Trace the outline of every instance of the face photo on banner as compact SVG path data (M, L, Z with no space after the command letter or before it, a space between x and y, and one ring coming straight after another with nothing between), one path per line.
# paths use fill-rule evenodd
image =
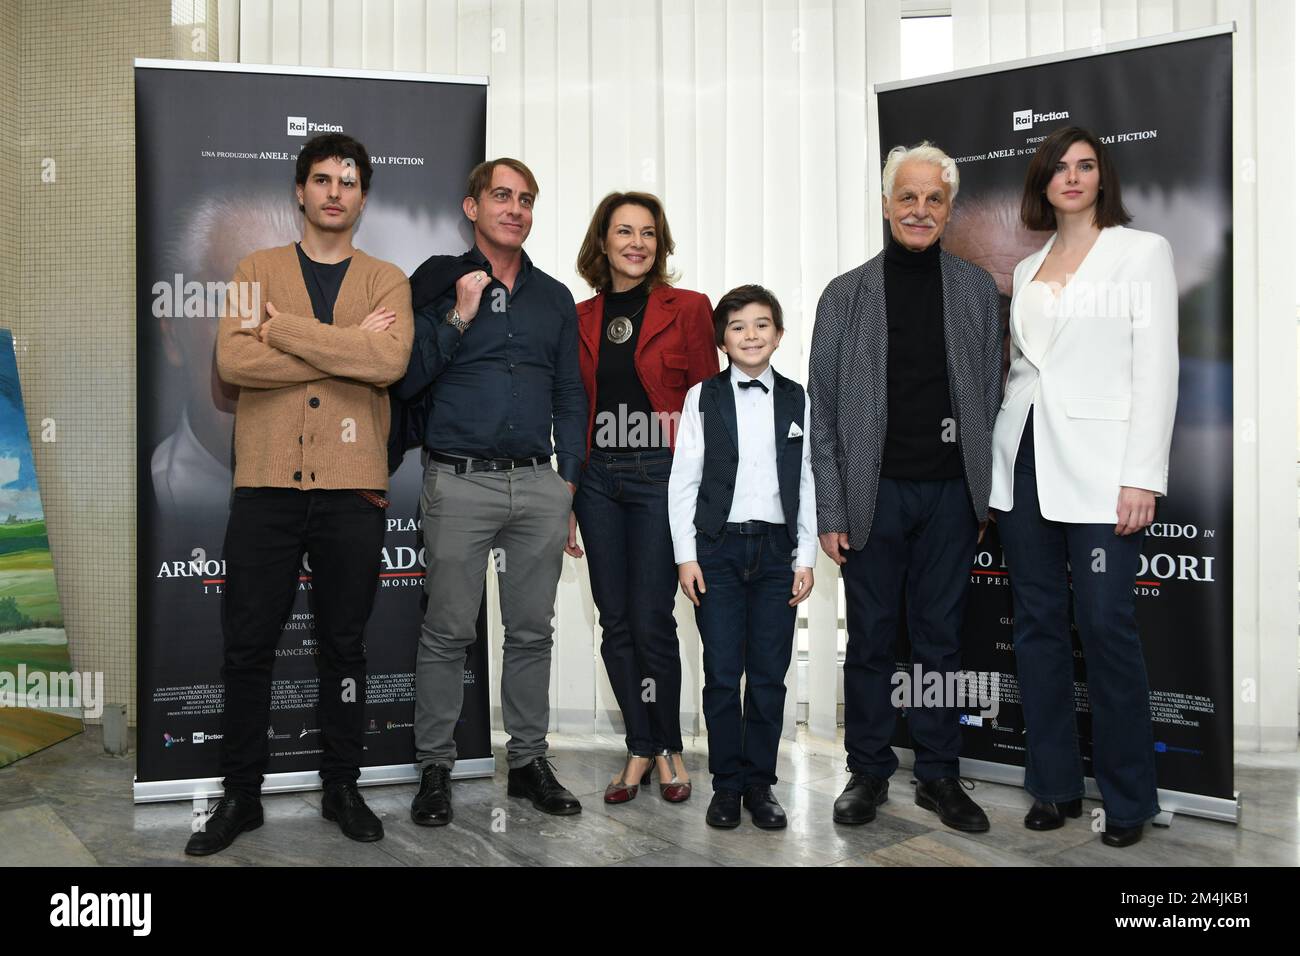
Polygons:
M179 388L187 392L174 428L153 449L150 471L160 516L167 522L185 524L228 495L232 473L230 458L237 388L220 380L215 363L215 323L190 317L161 317L158 322L165 358ZM284 188L246 196L212 195L198 197L180 219L161 274L178 274L204 285L228 282L240 260L254 251L299 241L302 231L302 217L290 192ZM469 225L458 215L431 216L429 211L404 207L377 196L368 200L354 234L354 245L375 257L395 264L409 275L418 266L425 249L460 250L471 242Z

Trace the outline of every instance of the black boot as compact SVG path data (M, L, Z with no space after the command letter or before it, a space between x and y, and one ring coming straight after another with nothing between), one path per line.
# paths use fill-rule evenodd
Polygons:
M411 819L417 824L423 826L445 826L453 820L453 813L450 789L450 768L429 764L422 769L420 787L411 804Z
M784 829L787 825L787 818L785 812L772 793L769 785L755 785L747 788L744 794L743 805L750 811L754 825L763 829Z
M203 824L203 829L193 832L185 848L185 854L198 856L209 855L226 849L240 833L254 830L262 826L264 821L260 799L256 796L238 793L229 793L221 799Z
M888 800L889 779L862 773L854 772L844 790L836 800L833 807L833 819L835 823L853 825L865 824L875 819L877 807Z
M552 815L573 815L581 812L581 804L575 796L560 784L547 757L541 755L522 768L511 768L508 773L508 796L528 798L536 809Z
M924 782L918 781L916 785L915 798L916 805L936 813L945 825L966 832L986 832L989 828L989 822L984 812L966 793L959 779L954 776Z
M1047 831L1062 827L1066 817L1077 818L1081 816L1082 810L1081 798L1061 803L1036 800L1024 819L1024 826L1029 829L1039 831Z
M741 795L739 791L728 789L720 789L715 791L706 813L706 823L711 827L727 829L732 829L739 825L741 817Z
M367 806L355 783L326 783L322 803L322 816L327 820L337 822L345 836L357 842L376 842L384 837L382 822Z

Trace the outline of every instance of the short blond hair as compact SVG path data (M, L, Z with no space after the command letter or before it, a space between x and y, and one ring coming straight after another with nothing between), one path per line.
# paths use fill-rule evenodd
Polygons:
M960 177L956 162L942 150L927 140L913 147L896 146L889 151L882 173L882 195L887 198L891 198L896 174L903 164L910 161L921 161L937 166L942 170L942 178L949 186L949 202L955 201L958 193Z

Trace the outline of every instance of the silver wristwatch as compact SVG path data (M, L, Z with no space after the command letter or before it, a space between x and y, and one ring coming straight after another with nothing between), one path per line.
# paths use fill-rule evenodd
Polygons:
M454 306L445 316L445 322L455 328L463 334L469 327L470 323L463 320L457 310Z

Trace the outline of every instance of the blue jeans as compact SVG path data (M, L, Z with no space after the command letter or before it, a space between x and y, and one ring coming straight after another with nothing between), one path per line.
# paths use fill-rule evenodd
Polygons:
M784 715L785 677L792 656L796 608L789 606L793 584L793 545L784 526L748 521L747 526L762 526L761 533L751 534L725 529L717 538L697 533L697 556L706 586L695 614L702 641L705 680L702 699L708 733L709 763L714 789L743 791L751 786L776 784L776 763ZM743 702L739 691L742 673L746 684Z
M964 478L925 481L881 478L870 536L861 551L850 551L841 571L845 589L848 638L844 668L845 696L845 741L849 771L889 778L899 765L890 743L899 713L892 700L903 599L906 594L906 620L913 661L928 674L954 674L961 669L961 634L971 563L976 548L978 528ZM960 716L955 706L912 706L907 712L915 759L913 773L918 782L959 776Z
M1050 521L1042 517L1036 487L1032 411L1023 432L1014 470L1013 510L996 515L1010 577L1015 617L1013 635L1027 743L1025 789L1042 801L1063 802L1084 796L1084 780L1077 735L1069 606L1072 586L1075 620L1085 655L1093 741L1093 768L1110 824L1122 827L1138 826L1159 812L1147 674L1136 624L1134 585L1139 566L1143 534L1117 536L1113 524L1081 524Z
M674 612L677 578L667 508L667 492L672 460L671 450L660 450L612 455L593 449L574 500L574 509L581 529L593 596L602 630L601 656L624 719L628 752L645 757L662 750L681 751L680 714L681 668Z

